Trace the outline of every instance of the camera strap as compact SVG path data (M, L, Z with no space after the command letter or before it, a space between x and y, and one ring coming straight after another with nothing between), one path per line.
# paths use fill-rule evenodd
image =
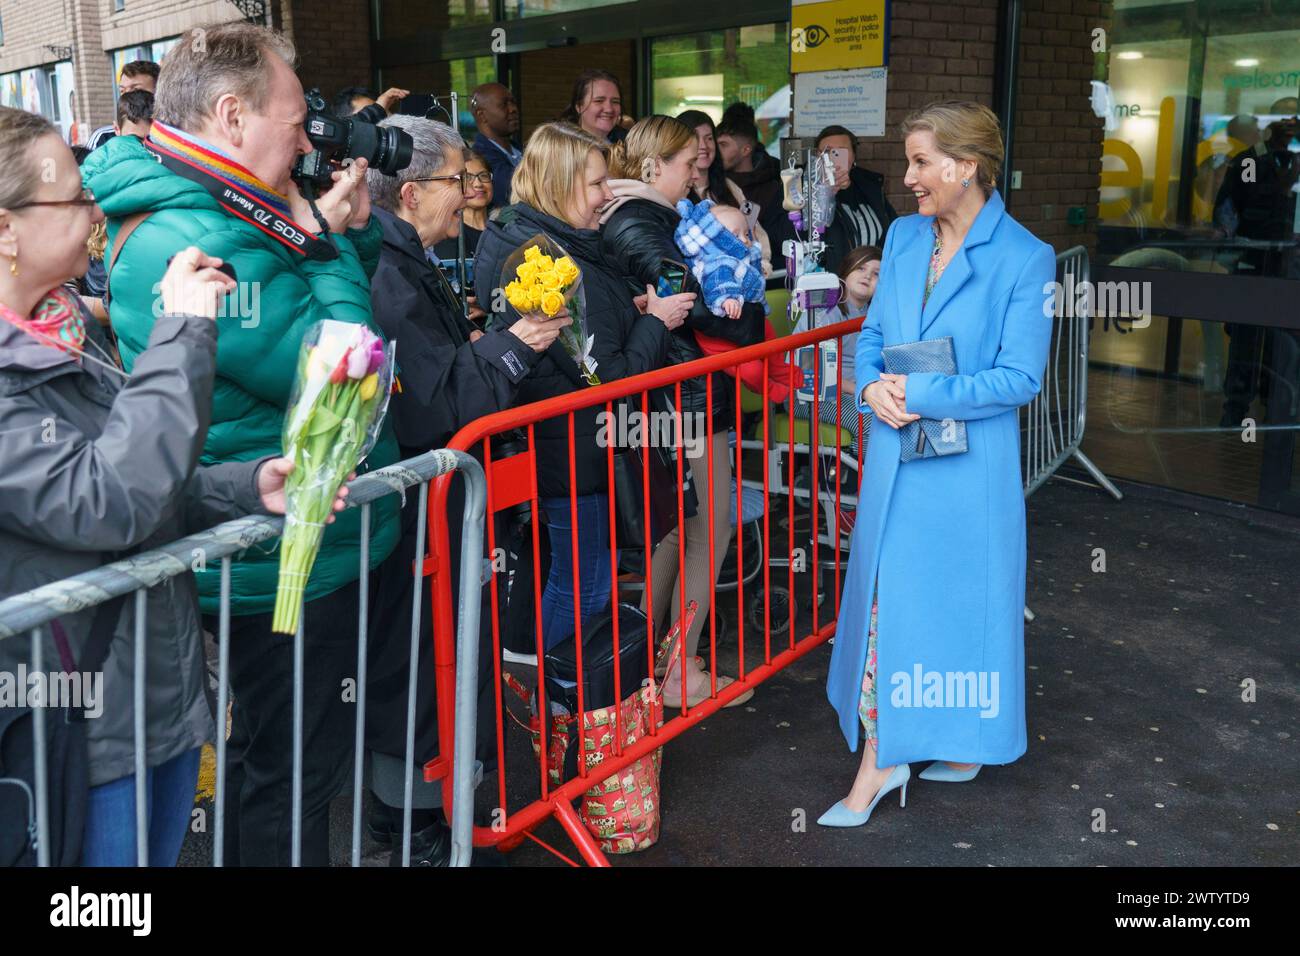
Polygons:
M252 225L286 247L313 261L329 261L338 258L340 250L331 242L313 235L270 202L216 170L217 166L226 167L235 173L253 179L252 174L225 157L207 151L177 130L155 122L150 138L144 141L144 146L160 163L173 172L202 186L230 214Z

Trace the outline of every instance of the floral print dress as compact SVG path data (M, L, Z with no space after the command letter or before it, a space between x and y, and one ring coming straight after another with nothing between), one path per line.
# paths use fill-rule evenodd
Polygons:
M878 713L875 680L877 665L877 636L878 590L873 594L870 614L868 640L868 652L859 704L859 716L863 724L867 742L874 749L878 749L877 718ZM923 307L943 271L939 264L942 251L941 237L936 229L934 246L923 296Z

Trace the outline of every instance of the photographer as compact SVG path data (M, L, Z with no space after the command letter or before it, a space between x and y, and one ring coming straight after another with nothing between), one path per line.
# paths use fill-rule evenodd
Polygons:
M205 250L235 267L240 290L223 301L210 430L203 450L205 463L243 461L278 453L303 336L324 318L372 325L369 279L378 261L383 229L371 217L362 159L333 175L333 185L311 205L290 176L297 158L313 149L303 126L308 107L293 68L294 47L276 31L244 23L230 23L204 29L201 42L185 34L163 60L149 141L119 136L85 161L86 180L109 218L111 318L128 371L143 349L154 323L155 289L169 255L201 239ZM294 640L271 632L279 562L278 549L252 548L232 564L230 685L236 699L230 739L225 854L230 865L287 865L291 858L291 818ZM305 594L304 745L310 756L303 773L302 862L308 866L328 863L328 806L351 778L355 709L338 691L355 674L360 512L348 511L326 531ZM397 503L391 495L373 504L369 559L375 567L392 551L398 536ZM385 423L364 467L377 468L398 460L392 426ZM210 616L218 613L219 568L197 572L202 610Z

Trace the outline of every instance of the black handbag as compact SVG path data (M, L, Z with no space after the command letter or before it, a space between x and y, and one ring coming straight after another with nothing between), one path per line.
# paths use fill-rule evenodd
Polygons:
M667 461L662 449L651 446L643 449L635 447L619 449L614 456L614 507L617 544L620 549L642 549L646 546L645 527L645 490L648 486L650 497L650 546L655 547L678 523L676 463ZM683 471L683 507L686 518L695 515L698 504L688 466ZM643 455L649 456L649 481L645 480L645 459Z
M46 779L51 866L62 867L79 866L90 786L88 753L84 710L69 706L62 709L48 708L46 719ZM30 706L0 711L0 867L37 866L36 783L36 757L33 732L34 716ZM96 607L80 663L74 661L60 623L56 620L51 625L63 672L93 673L102 669L126 598L120 595Z
M619 642L619 682L615 688L613 634L614 612L607 610L587 621L583 627L583 691L582 710L587 712L612 706L639 690L649 673L646 647L648 624L647 616L634 605L620 603L618 607ZM546 694L548 698L547 740L551 733L550 715L560 711L579 714L577 684L576 643L572 634L545 653ZM570 743L565 756L565 780L577 776L577 722L570 726ZM537 712L535 698L533 712Z
M613 636L614 612L607 610L589 619L583 626L583 710L588 711L611 706L638 689L649 675L646 649L647 616L634 605L621 602L618 607L619 643L619 694L615 693ZM545 653L545 670L547 694L551 702L560 704L570 713L578 713L576 648L575 635L571 634Z

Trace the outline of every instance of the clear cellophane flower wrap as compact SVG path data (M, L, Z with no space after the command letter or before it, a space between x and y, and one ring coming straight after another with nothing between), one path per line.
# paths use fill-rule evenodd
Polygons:
M284 455L295 464L285 483L285 524L280 546L280 566L272 631L292 635L297 630L305 589L338 489L374 445L388 402L394 375L395 342L386 344L365 325L327 319L314 325L303 339L291 401L285 417Z
M502 290L508 302L521 316L538 320L551 318L567 306L573 321L560 332L559 341L578 367L588 384L601 384L596 372L597 363L590 353L594 336L587 327L582 289L582 273L574 261L559 244L547 235L539 233L520 246L505 260L501 278Z

